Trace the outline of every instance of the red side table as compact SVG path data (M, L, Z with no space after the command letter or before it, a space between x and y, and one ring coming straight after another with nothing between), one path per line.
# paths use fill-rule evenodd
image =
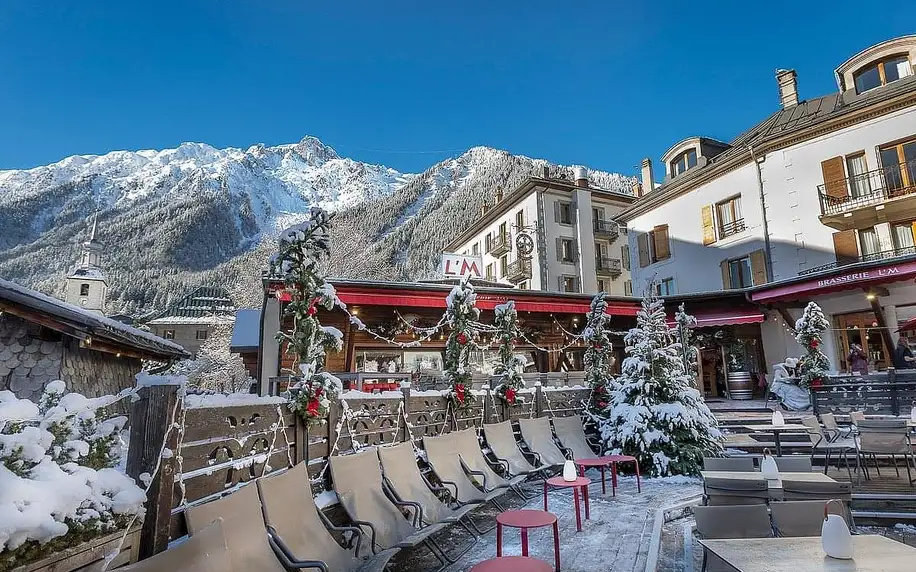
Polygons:
M529 553L528 536L528 529L548 526L552 525L554 538L555 563L557 572L560 570L560 555L558 521L556 515L545 511L526 509L501 512L496 519L496 533L497 539L496 554L497 558L502 557L502 546L503 526L521 529L521 544L522 556L527 557Z
M606 480L605 476L606 472L606 467L612 466L612 462L603 457L599 458L579 459L574 461L579 470L580 477L585 477L585 470L588 468L599 468L601 473L602 495L606 494ZM616 494L614 486L612 486L612 491Z
M583 491L585 510L585 516L586 520L590 519L588 490L588 486L591 482L589 478L579 477L573 481L565 481L561 475L544 480L544 510L546 511L548 506L547 495L548 489L548 485L559 488L573 488L577 527L578 532L582 531L581 515L579 504L579 488Z
M631 462L635 464L638 492L641 492L641 486L640 473L638 461L635 457L626 455L611 455L601 458L610 464L612 473L612 489L616 496L617 480L617 463L622 463Z
M509 556L507 557L499 557L481 562L471 568L469 572L551 572L550 565L544 561L533 558L521 556Z

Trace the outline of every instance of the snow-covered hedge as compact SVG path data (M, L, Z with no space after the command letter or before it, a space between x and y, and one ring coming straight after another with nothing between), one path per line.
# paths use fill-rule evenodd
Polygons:
M122 454L120 434L126 422L126 417L106 418L103 413L105 405L115 400L112 396L90 399L76 393L67 393L63 382L55 381L48 384L39 403L18 399L9 391L0 391L0 570L8 569L77 543L124 527L134 516L143 517L145 493L134 481L116 469Z

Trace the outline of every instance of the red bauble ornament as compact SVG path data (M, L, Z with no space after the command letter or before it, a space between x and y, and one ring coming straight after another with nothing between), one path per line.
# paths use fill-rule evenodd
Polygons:
M459 333L457 336L457 340L459 344L463 345L467 344L468 340L468 339L467 335L463 333Z
M606 408L607 406L607 402L602 401L598 403L598 407L602 409Z
M812 348L816 348L820 345L819 344L818 340L815 339L811 341L810 346Z
M510 387L506 389L505 393L506 401L510 403L510 404L515 402L516 395L516 391L514 388Z
M818 388L822 386L823 382L821 378L816 378L818 379L814 379L811 383L812 388Z
M312 416L317 417L319 414L320 404L317 397L313 397L307 404L307 413Z
M593 348L596 350L600 350L602 349L602 345L600 344L594 344Z
M318 313L317 312L317 307L313 305L310 305L307 310L307 315L312 316L313 316Z

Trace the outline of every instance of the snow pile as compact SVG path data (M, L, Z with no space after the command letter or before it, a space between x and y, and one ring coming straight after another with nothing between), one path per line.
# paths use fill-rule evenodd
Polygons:
M125 475L113 468L118 465L123 451L120 436L126 421L124 417L104 418L99 407L112 403L111 396L91 399L76 393L67 393L63 381L48 383L39 405L18 399L10 391L0 391L0 494L0 552L13 551L30 541L44 543L70 533L89 534L110 532L126 525L132 517L144 515L145 492ZM15 552L4 556L16 565Z

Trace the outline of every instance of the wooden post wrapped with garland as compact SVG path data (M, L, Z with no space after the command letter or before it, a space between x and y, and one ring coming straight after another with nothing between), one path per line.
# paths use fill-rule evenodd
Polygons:
M333 286L325 281L319 273L318 266L329 254L329 242L328 227L331 216L321 208L313 207L310 212L309 219L282 232L279 241L279 251L271 260L271 272L285 281L285 290L291 297L284 314L293 318L292 331L277 333L277 341L287 341L289 352L295 354L298 370L292 370L293 379L290 388L290 407L309 425L326 419L331 401L343 390L339 379L323 370L327 350L339 351L342 346L342 332L334 327L322 327L317 317L318 307L332 309L337 299Z
M601 412L608 407L610 386L613 382L612 365L612 345L605 329L610 318L607 312L607 304L604 293L599 293L593 298L582 335L586 345L585 353L583 358L585 369L585 382L592 390L588 406L590 412L595 413Z
M496 336L499 343L499 361L495 369L496 375L500 377L500 383L495 389L496 397L509 407L522 403L525 399L518 395L518 391L526 386L521 373L524 362L515 355L515 342L520 334L519 330L518 317L514 301L509 301L495 307L495 325L497 329Z
M447 304L445 315L446 323L451 330L446 343L444 367L445 380L450 387L449 397L456 409L466 408L473 403L474 399L471 389L471 374L469 370L470 345L474 338L475 332L473 325L479 317L479 311L476 307L476 294L473 287L468 280L464 279L452 289L446 300Z

